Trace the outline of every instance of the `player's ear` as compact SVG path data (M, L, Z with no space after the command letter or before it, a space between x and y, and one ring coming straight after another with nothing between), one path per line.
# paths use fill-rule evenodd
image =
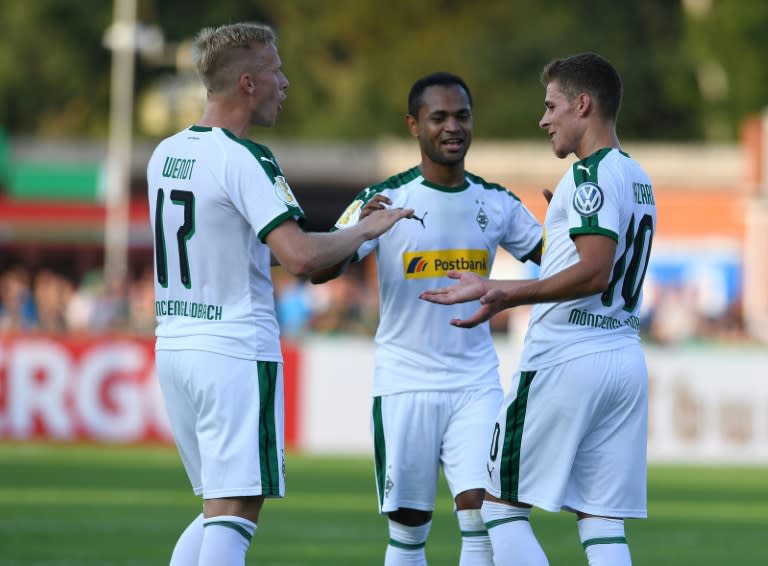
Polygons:
M585 116L590 113L593 109L593 103L591 95L588 93L580 93L576 98L576 103L575 107L580 115Z
M249 73L244 73L240 75L239 84L240 88L249 93L253 91L254 85L253 79Z
M418 123L417 119L410 114L406 114L405 119L406 125L412 137L418 137Z

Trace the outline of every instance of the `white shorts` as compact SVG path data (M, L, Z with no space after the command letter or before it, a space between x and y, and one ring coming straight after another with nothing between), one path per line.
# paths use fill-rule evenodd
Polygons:
M646 518L647 418L647 369L641 347L637 346L586 355L553 367L520 373L504 403L494 430L488 464L489 482L486 488L489 493L504 500L528 503L549 511L572 510L600 516Z
M282 364L241 359L203 351L173 351L161 350L156 352L157 372L175 441L194 492L206 499L246 496L284 497L284 420Z
M433 511L439 471L442 466L452 497L470 489L483 489L487 473L485 465L495 418L503 400L503 393L500 387L473 390L409 392L375 397L373 401L372 422L376 480L380 513L387 513L402 508Z

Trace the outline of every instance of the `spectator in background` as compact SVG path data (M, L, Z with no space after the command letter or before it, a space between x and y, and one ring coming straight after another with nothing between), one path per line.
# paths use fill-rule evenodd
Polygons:
M374 335L378 321L378 296L367 292L366 287L357 274L350 271L320 286L313 286L312 293L314 312L309 322L309 327L313 332L339 334Z
M131 331L139 333L153 333L156 325L156 318L154 294L154 273L152 268L148 267L142 271L138 278L132 281L129 287L128 306L128 327Z
M296 277L281 268L275 268L272 273L276 302L276 313L282 336L291 339L295 339L305 334L309 329L309 322L316 306L313 301L305 278Z
M102 272L98 270L93 270L86 273L82 278L78 287L73 293L66 309L66 322L70 330L81 332L100 332L122 330L127 330L130 316L129 309L129 300L123 284L114 282L108 285L105 281Z
M54 333L60 333L67 330L66 317L66 310L74 291L74 284L68 279L52 270L44 269L36 273L33 282L33 293L38 315L38 329L45 332Z
M0 274L0 332L18 332L29 331L37 328L38 324L37 308L31 289L30 275L26 268L18 265Z

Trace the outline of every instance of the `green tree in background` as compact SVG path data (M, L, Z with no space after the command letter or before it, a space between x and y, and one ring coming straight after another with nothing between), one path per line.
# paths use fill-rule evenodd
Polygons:
M685 0L689 8L689 18L683 45L688 59L692 62L702 105L696 116L705 139L724 141L734 139L745 117L762 112L768 105L768 66L765 61L768 56L768 2L760 0Z
M408 86L419 76L438 69L454 71L467 79L475 97L477 133L481 138L541 138L536 125L544 106L538 72L549 59L591 49L606 55L621 71L626 84L620 135L626 139L735 141L744 118L768 105L768 71L762 61L768 49L768 2L745 0L646 0L638 2L539 0L282 0L278 2L261 0L138 0L138 20L159 26L170 46L189 40L202 26L245 20L263 20L277 28L284 69L291 83L284 111L270 136L309 139L367 139L404 135L403 121ZM0 124L12 134L103 138L108 125L111 53L102 45L102 36L112 20L111 0L39 0L0 3ZM172 60L160 64L136 58L136 101L178 73Z
M109 101L110 53L101 46L101 37L112 16L112 2L44 0L29 2L1 2L0 7L0 124L12 133L22 132L43 135L88 135L105 133Z

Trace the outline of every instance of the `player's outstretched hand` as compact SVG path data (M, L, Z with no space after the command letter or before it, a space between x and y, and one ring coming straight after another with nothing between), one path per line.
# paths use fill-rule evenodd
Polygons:
M450 286L423 291L419 296L420 299L430 302L439 304L448 305L465 302L478 299L488 291L487 280L473 273L465 272L449 271L446 276L458 282Z
M506 299L506 295L503 291L494 288L487 291L480 299L481 307L467 319L451 319L450 324L460 328L472 328L486 321L499 312L509 306Z
M359 220L361 220L368 216L373 212L377 210L382 210L386 208L386 205L391 205L391 200L387 197L378 193L374 198L367 202L360 212Z
M360 220L359 225L363 229L365 237L370 240L379 236L388 230L398 221L402 219L411 217L414 213L414 209L394 208L383 208L371 212L365 218Z

